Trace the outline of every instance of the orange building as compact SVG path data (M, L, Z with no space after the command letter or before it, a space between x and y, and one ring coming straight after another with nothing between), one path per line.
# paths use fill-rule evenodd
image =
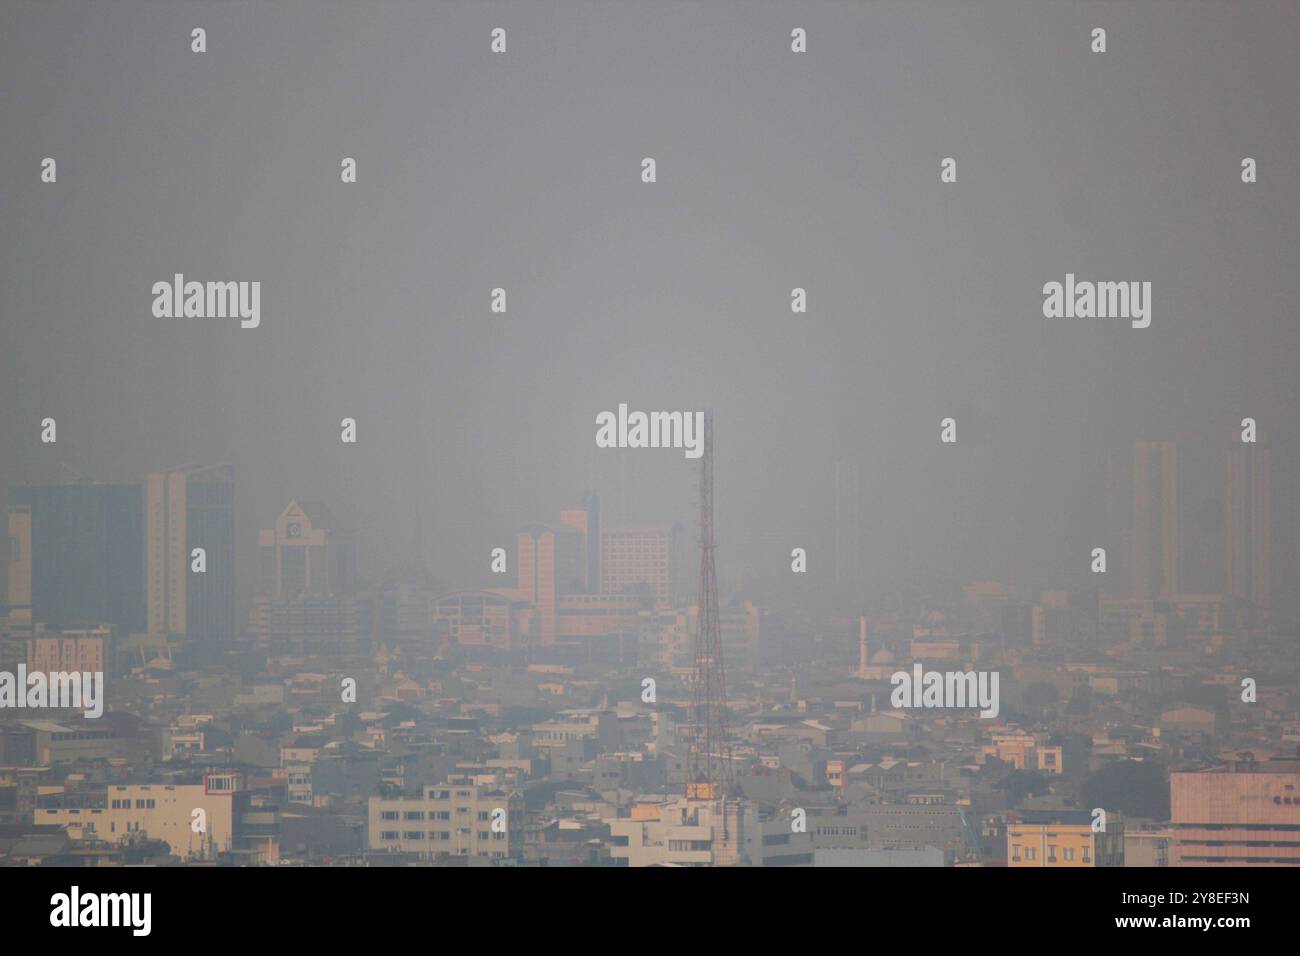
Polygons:
M1087 810L1026 811L1008 814L1006 835L1007 845L1007 866L1068 868L1124 866L1124 825L1118 814L1107 814L1105 831L1094 832L1092 814Z

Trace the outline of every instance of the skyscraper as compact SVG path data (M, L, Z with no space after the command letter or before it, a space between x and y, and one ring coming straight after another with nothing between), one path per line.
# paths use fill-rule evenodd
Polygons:
M346 595L356 590L358 577L355 533L338 528L332 515L322 502L292 501L277 518L273 527L259 531L259 593L279 597L287 597L301 594Z
M612 528L603 532L601 551L601 594L627 594L644 586L653 592L656 606L665 608L673 606L671 562L672 536L670 529L662 526Z
M11 500L7 510L8 545L7 552L7 599L9 623L15 625L32 625L32 606L31 509L29 503L17 504L11 492ZM23 499L29 502L30 497Z
M533 604L537 609L539 621L537 636L540 645L548 647L556 643L558 601L561 594L574 593L574 586L581 578L585 564L584 551L581 537L572 528L564 527L558 530L535 525L518 533L517 540L517 599Z
M1136 443L1134 457L1134 497L1130 563L1132 596L1143 600L1182 592L1181 540L1181 523L1177 443L1170 441Z
M235 636L234 577L234 468L228 464L203 468L191 467L149 474L146 486L145 513L147 622L149 634L174 634L201 641L229 641ZM190 570L195 548L204 548L206 570L201 573Z
M67 629L108 623L121 635L142 631L144 624L142 496L140 484L77 483L11 488L9 524L18 542L18 561L10 582L17 585L10 599L21 616L30 615L29 621ZM21 554L25 544L29 554ZM21 607L25 598L29 608Z
M560 524L573 529L582 535L582 546L584 553L584 563L581 588L578 593L594 594L599 592L601 578L600 573L601 525L599 497L593 492L588 491L584 494L581 508L567 509L560 513Z
M1271 605L1272 546L1270 520L1270 457L1268 448L1257 443L1240 443L1229 448L1226 457L1224 528L1225 555L1224 566L1226 592L1249 601L1259 608L1268 609Z

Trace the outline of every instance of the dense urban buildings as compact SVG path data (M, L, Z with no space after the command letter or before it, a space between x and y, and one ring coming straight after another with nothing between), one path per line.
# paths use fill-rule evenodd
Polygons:
M549 523L524 524L493 562L492 586L445 585L417 572L366 574L362 531L341 522L322 502L296 498L266 516L246 556L234 546L234 472L227 466L153 472L141 484L80 481L10 488L0 673L105 675L106 713L89 720L86 707L6 706L0 713L0 864L123 865L434 865L1024 867L1299 865L1300 723L1295 624L1275 584L1294 579L1290 552L1277 546L1271 488L1296 488L1285 458L1231 448L1217 484L1197 486L1208 519L1184 535L1188 451L1170 442L1138 443L1117 481L1130 490L1114 587L1074 577L1047 591L984 578L870 607L842 606L851 559L840 555L839 585L770 607L752 585L721 587L711 624L688 580L702 562L683 547L684 523L607 525L593 491ZM969 700L897 700L897 677L921 668L955 688L968 677L999 675L996 714ZM702 629L717 627L709 658L726 659L724 709L707 744L696 720ZM725 749L730 778L693 778ZM233 595L239 566L249 568L249 594ZM1205 586L1188 592L1182 568Z

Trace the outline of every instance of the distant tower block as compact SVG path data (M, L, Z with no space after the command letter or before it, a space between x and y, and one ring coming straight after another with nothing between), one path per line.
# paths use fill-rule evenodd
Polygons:
M859 621L858 678L865 680L867 676L868 658L868 636L866 617L860 616Z

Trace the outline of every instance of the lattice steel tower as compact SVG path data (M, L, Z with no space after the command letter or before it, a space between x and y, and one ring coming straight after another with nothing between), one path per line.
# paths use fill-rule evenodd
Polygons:
M713 424L711 412L706 412L704 420L703 450L700 481L700 516L701 554L697 632L694 644L694 665L692 679L691 739L687 765L687 797L702 800L718 800L730 794L732 784L730 750L726 723L727 707L714 552L715 546L713 508Z

